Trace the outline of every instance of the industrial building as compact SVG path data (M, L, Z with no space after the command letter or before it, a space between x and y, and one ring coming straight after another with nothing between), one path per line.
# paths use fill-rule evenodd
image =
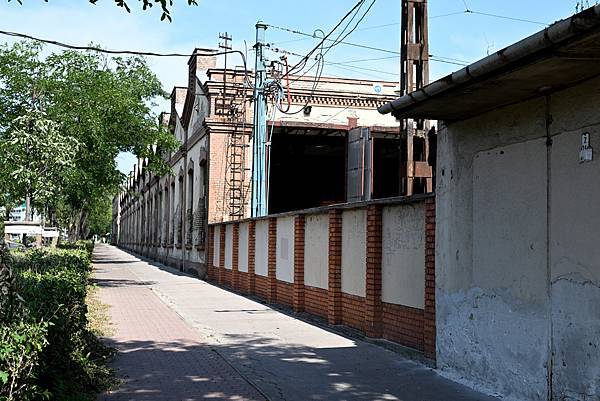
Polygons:
M204 276L207 269L205 251L208 224L250 218L253 110L252 72L242 68L216 68L217 56L213 49L196 49L189 61L189 81L187 86L174 88L171 95L171 111L161 115L161 120L181 144L180 150L165 156L175 174L157 177L147 171L145 161L140 160L130 175L126 190L114 201L113 242L142 255L169 265ZM315 77L290 75L287 95L289 114L282 113L270 104L267 113L267 130L269 137L265 144L268 156L268 213L274 213L399 195L408 192L421 193L431 190L431 169L427 164L427 144L424 131L408 137L398 121L392 116L382 118L375 108L395 98L398 87L397 83L328 77L319 77L318 87L314 85Z

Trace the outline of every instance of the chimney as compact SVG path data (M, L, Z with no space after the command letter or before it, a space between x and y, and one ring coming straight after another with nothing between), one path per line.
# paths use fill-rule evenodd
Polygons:
M163 112L160 114L159 121L160 124L163 128L168 129L170 119L170 115L172 115L168 112Z
M357 127L358 125L358 117L354 116L349 116L347 117L348 123L348 129L353 129Z
M183 108L185 101L187 93L187 88L183 87L174 87L171 96L171 112L169 118L172 116L182 117Z
M193 55L188 62L189 70L189 75L188 88L192 89L195 88L196 78L200 78L200 81L204 81L208 78L206 74L207 70L216 67L216 55L217 51L213 49L200 48L196 48Z

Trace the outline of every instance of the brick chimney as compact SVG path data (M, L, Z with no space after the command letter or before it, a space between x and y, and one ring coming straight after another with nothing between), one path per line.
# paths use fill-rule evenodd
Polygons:
M184 87L174 87L170 97L171 101L171 109L170 116L177 116L181 117L188 89Z
M347 117L348 123L348 129L352 129L357 127L358 125L358 117L354 116L349 116Z
M208 69L216 67L217 58L214 54L218 52L214 49L196 48L193 55L188 62L189 70L189 75L188 88L194 88L196 79L197 76L201 81L205 81L207 78L206 73Z

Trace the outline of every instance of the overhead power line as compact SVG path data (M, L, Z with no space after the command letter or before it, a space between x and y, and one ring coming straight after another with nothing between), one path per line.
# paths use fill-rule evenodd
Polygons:
M0 30L0 35L14 37L31 40L63 48L74 50L89 51L93 51L106 54L117 55L152 56L150 57L190 57L194 56L198 57L217 56L231 54L238 54L242 59L243 65L246 72L248 71L246 57L242 51L236 50L229 50L216 52L207 54L187 53L167 53L148 51L124 50L112 50L94 46L83 46L64 43L59 41L36 37L28 34L6 31Z

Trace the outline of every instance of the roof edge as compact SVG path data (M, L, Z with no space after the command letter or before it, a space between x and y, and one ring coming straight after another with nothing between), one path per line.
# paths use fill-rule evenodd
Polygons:
M385 104L376 109L382 114L386 114L413 106L423 102L430 98L441 94L456 87L462 86L502 69L511 64L515 64L533 54L545 50L591 30L600 28L600 5L596 5L565 19L561 20L534 34L445 77L438 80L416 91L410 93Z

